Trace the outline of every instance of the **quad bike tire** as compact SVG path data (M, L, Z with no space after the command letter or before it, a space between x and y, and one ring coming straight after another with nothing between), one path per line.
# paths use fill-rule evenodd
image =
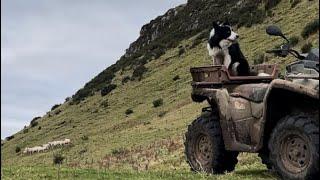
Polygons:
M229 151L225 150L225 148L220 125L219 120L219 115L216 109L207 109L200 117L195 120L188 126L188 130L185 135L185 154L187 162L190 166L192 171L209 173L216 174L220 174L226 171L230 172L234 170L238 160L237 161L238 152Z
M270 152L270 161L271 161L275 171L284 179L316 179L319 175L319 125L316 121L315 117L301 113L297 115L290 115L282 118L276 126L271 135L268 145Z

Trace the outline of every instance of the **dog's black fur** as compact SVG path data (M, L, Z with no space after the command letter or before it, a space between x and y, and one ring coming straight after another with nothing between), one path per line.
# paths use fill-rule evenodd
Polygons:
M230 27L229 23L224 23L221 25L217 25L219 24L215 22L213 23L214 35L210 34L210 39L209 37L208 43L211 49L221 49L220 43L223 41L227 44L228 51L227 52L231 57L231 62L228 68L231 71L236 71L235 75L242 76L248 76L249 74L249 65L246 59L240 49L239 43L235 40L239 37L235 32L233 32L231 27ZM238 64L235 68L234 65L236 63ZM230 41L230 37L235 38L231 40Z

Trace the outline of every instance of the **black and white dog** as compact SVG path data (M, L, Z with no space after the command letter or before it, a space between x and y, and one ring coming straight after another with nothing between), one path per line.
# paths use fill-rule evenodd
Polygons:
M239 35L233 31L229 23L224 23L219 25L219 24L213 21L213 29L211 30L207 46L210 56L212 56L214 65L225 65L228 69L231 74L235 76L249 76L249 65L247 61L241 51L237 40L239 37Z

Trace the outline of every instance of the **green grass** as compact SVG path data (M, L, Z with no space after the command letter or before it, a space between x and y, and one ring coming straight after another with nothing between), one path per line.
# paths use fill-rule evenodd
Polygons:
M247 154L243 154L239 157L240 161L236 168L234 172L223 174L225 175L210 175L201 173L197 173L189 171L189 169L178 169L167 171L169 170L151 170L147 171L123 170L110 170L104 167L97 169L93 169L89 167L79 168L66 167L62 166L59 171L58 166L9 166L2 168L1 179L58 179L58 174L61 179L187 179L248 179L276 179L277 177L275 174L267 170L264 166L257 162L257 157Z
M72 179L73 168L68 167L73 164L77 167L77 171L82 179L98 178L103 172L99 171L100 163L108 160L109 167L105 175L113 178L160 179L158 178L171 179L187 179L208 178L204 175L193 174L185 161L183 143L184 134L188 126L200 113L202 107L207 106L206 102L201 104L192 102L190 97L191 89L191 76L189 72L189 67L210 65L211 61L207 53L205 40L196 46L192 46L196 37L182 41L179 46L186 47L184 53L179 55L179 48L170 49L161 57L145 65L148 70L140 81L129 81L124 84L122 82L123 78L132 75L133 70L129 69L117 72L115 77L111 83L118 86L112 92L102 97L99 91L77 105L71 105L67 102L47 114L40 119L36 127L28 127L28 132L22 130L13 136L15 137L1 147L2 178L7 179L17 179L22 176L26 179L39 179L43 176L55 176L56 170L52 167L53 155L59 153L66 157L66 161L63 165L62 175ZM280 38L270 37L265 34L265 27L270 24L278 24L288 37L296 36L300 37L302 29L310 20L315 19L318 15L319 1L303 1L291 10L289 1L281 1L273 10L274 16L266 19L263 24L237 30L240 36L240 46L248 60L253 64L254 56L267 50L282 42ZM242 154L239 158L239 163L235 172L226 175L210 176L209 178L232 179L268 179L276 177L269 173L256 155ZM43 144L53 140L58 140L70 137L73 146L51 150L47 152L27 156L15 152L16 146L24 148ZM305 42L311 42L315 47L319 47L319 34L315 33L306 39L301 39L295 47L298 51ZM279 63L283 69L286 63L291 62L294 58L279 58L269 57L269 63ZM163 98L163 105L156 108L153 107L153 100ZM111 153L120 149L124 149L124 155ZM135 112L128 116L124 113L130 108ZM94 162L89 166L90 170L83 170L88 166L88 162ZM181 77L174 82L174 76ZM83 140L84 135L89 139ZM41 126L40 131L37 126Z

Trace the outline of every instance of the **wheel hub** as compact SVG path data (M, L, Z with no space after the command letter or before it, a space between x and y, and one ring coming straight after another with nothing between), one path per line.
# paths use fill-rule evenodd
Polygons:
M292 135L287 135L282 141L280 156L283 163L287 170L288 170L293 173L298 173L302 171L309 165L310 157L310 149L306 139L306 137L298 136L300 135L296 135L290 134Z
M196 151L196 155L197 159L201 161L201 162L209 162L212 158L212 154L213 150L212 143L207 135L206 135L203 134L198 137L195 150ZM200 163L202 164L204 163Z

